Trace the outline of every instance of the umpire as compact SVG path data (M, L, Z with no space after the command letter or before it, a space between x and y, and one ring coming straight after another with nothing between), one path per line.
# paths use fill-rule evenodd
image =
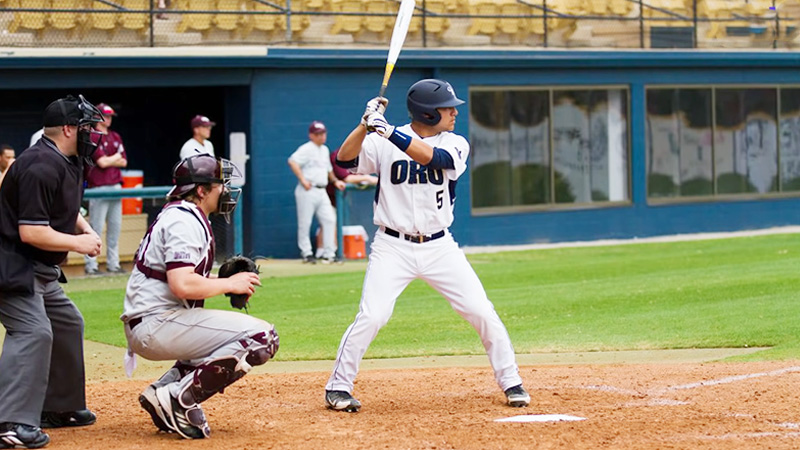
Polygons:
M22 153L9 170L0 189L0 321L7 331L0 363L0 448L39 448L48 444L51 438L39 428L89 425L95 422L96 416L86 408L83 344L83 316L57 283L66 281L58 265L65 260L69 250L95 257L100 251L102 241L79 212L82 197L83 165L95 148L90 139L92 124L103 119L100 111L82 97L69 96L52 102L44 112L44 136Z

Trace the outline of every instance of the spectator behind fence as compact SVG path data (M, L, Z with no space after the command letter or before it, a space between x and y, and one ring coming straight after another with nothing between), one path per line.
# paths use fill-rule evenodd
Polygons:
M180 152L180 160L199 154L208 154L215 157L214 147L210 140L211 128L217 124L211 121L207 116L197 115L191 120L190 125L193 131L193 137L188 140L183 146Z
M85 165L84 172L88 188L107 188L122 189L122 177L121 168L127 167L127 157L123 143L119 134L110 130L113 118L117 115L112 107L102 103L97 106L104 115L104 121L95 125L97 132L92 134L92 141L97 144L97 149L93 155L94 166ZM106 245L107 255L106 266L108 274L120 274L125 273L120 264L119 255L119 241L122 219L122 201L118 198L114 199L99 198L89 200L89 221L92 227L100 236L106 228ZM97 259L86 254L85 258L85 274L90 275L99 275L99 270Z
M6 144L2 144L0 147L0 186L2 183L2 181L7 171L10 166L15 160L15 151L10 145Z

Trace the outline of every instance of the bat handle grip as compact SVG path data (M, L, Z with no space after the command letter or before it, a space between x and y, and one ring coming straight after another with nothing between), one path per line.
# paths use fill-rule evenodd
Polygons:
M386 91L387 86L386 84L382 84L380 89L379 92L379 97L384 97L385 89Z

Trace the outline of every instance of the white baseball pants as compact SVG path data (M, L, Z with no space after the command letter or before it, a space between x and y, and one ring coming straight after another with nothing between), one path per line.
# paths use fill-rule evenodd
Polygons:
M442 238L424 243L415 243L390 236L378 230L371 247L358 314L342 337L333 371L326 385L326 390L341 390L351 393L361 360L377 333L390 319L397 298L413 279L422 279L446 298L454 310L472 325L478 333L489 358L498 385L504 390L522 383L511 341L506 329L487 296L481 283L462 251L448 231Z
M298 184L295 190L295 195L297 210L298 233L297 238L301 256L304 257L312 255L312 247L310 237L310 230L313 217L316 213L317 219L323 230L323 244L324 250L322 255L325 259L335 257L337 246L335 238L336 215L325 189L313 187L307 192L302 185Z

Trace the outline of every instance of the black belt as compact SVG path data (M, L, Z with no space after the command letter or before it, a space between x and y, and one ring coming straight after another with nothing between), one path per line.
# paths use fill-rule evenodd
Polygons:
M445 236L445 231L443 230L433 234L429 235L412 235L402 234L395 230L391 229L387 227L384 227L384 232L388 235L397 238L402 238L410 242L417 243L422 243L427 242L441 238Z
M142 318L141 317L137 317L137 318L130 319L127 323L129 327L131 330L135 328L136 326L142 322Z
M327 185L314 185L313 187L320 189L328 188L327 187Z

